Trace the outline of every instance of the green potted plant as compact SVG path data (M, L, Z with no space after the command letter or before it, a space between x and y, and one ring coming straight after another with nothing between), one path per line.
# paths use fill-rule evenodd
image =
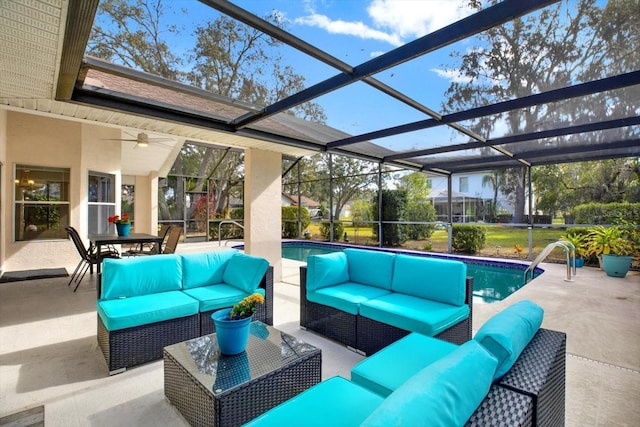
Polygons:
M245 349L248 343L252 318L257 309L257 304L264 304L264 296L259 293L255 293L246 297L237 303L231 308L215 311L212 316L215 326L217 340L219 348L222 354L231 355L242 353Z
M588 236L587 246L589 253L596 255L601 259L601 267L609 277L625 277L630 268L633 257L631 256L637 251L637 242L632 240L637 231L634 226L621 226L615 225L610 227L596 226L592 228Z
M586 255L587 247L586 245L587 241L587 235L579 232L567 232L565 235L561 236L561 240L567 241L573 245L575 249L576 265L577 268L583 267L584 263L584 256Z

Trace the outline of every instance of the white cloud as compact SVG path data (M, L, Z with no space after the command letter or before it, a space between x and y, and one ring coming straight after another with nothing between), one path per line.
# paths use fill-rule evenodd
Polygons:
M431 69L430 71L435 72L439 76L444 78L452 82L461 83L467 83L471 82L471 78L467 76L462 75L456 70Z
M309 14L303 17L296 18L294 23L321 28L332 34L338 34L355 36L363 39L378 40L394 46L399 46L410 40L423 36L471 14L470 10L461 7L462 2L453 0L371 0L370 5L365 9L372 22L368 24L361 21L355 21L333 20L327 16L316 12L315 1L305 1L305 8Z
M461 2L450 0L428 0L424 1L406 0L373 0L366 10L378 28L386 29L402 38L418 38L459 20L471 14L471 10L461 7Z
M390 34L377 30L371 28L361 22L349 22L341 20L332 20L325 15L317 14L313 14L296 19L295 22L299 24L317 27L321 28L332 34L352 35L364 39L369 39L383 41L395 46L402 45L402 40L395 34Z

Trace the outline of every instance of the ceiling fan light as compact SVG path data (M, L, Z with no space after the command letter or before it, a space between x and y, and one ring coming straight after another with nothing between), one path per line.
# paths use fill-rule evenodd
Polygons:
M137 142L137 146L140 147L148 147L148 143L149 142L140 140L138 141Z

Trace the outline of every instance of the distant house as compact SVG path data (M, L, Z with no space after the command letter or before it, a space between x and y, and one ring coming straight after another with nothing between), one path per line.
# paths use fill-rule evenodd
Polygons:
M321 216L320 203L310 198L305 196L300 197L301 206L306 207L309 211L310 215L312 218ZM298 206L298 197L284 193L282 193L282 206Z
M454 222L466 222L485 221L488 211L486 207L492 202L494 189L491 184L483 185L483 178L490 174L490 170L463 174L457 174L452 177L452 187L453 217ZM437 211L438 220L447 221L447 177L430 177L429 182L431 189L429 197ZM498 192L497 207L498 212L508 212L512 214L514 210L513 205L506 195Z

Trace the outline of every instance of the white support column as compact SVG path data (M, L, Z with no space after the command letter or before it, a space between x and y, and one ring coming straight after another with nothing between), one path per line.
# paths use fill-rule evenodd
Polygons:
M146 176L135 176L135 183L134 210L135 232L148 233L154 235L158 235L158 177L157 173L153 172Z
M244 213L244 225L245 253L266 258L274 268L274 282L280 282L282 277L281 242L281 194L282 190L281 183L282 163L281 154L257 149L248 149L245 153Z

